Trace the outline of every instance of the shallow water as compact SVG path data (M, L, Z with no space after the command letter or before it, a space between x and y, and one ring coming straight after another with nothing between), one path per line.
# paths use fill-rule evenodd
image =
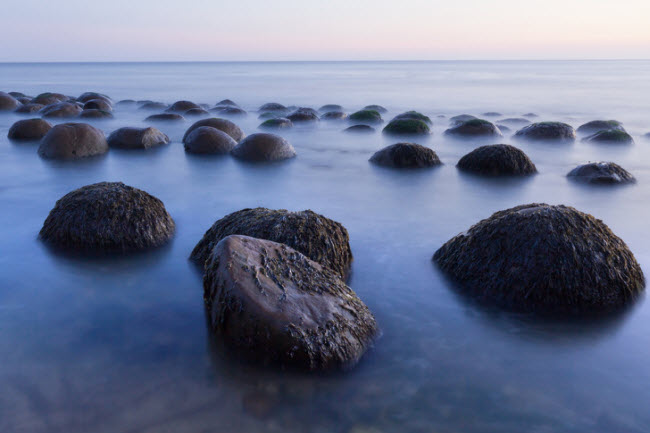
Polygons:
M488 310L458 295L431 262L432 253L447 240L493 212L528 202L564 203L597 216L628 244L646 273L650 276L650 149L641 135L649 131L650 62L500 62L125 64L0 65L2 90L34 94L50 90L76 95L91 90L107 93L115 99L192 100L211 104L230 97L252 113L236 122L250 135L260 122L253 110L268 101L316 107L338 102L351 111L374 102L388 107L385 119L411 108L432 116L434 135L419 142L433 148L445 165L431 170L397 171L372 166L366 161L377 150L396 141L379 135L343 135L344 121L280 132L297 148L297 159L268 165L245 164L228 157L198 157L185 154L180 139L191 122L157 125L174 141L169 146L145 152L110 151L106 156L71 162L52 162L37 157L37 144L14 144L5 135L18 115L0 114L0 229L3 241L0 261L0 432L346 432L350 431L417 432L647 432L650 421L650 307L644 298L623 315L594 323L559 323ZM330 375L309 375L281 372L240 363L214 344L207 331L203 308L201 276L186 257L213 221L233 211L256 206L297 210L312 209L346 225L355 258L349 283L375 314L384 335L353 371ZM178 226L172 244L152 252L111 259L73 257L50 250L37 240L38 230L57 199L74 188L100 181L122 181L161 198ZM517 143L534 161L540 173L528 179L487 179L457 172L455 162L480 143L448 140L442 134L453 114L499 111L509 118L533 111L543 120L561 120L576 126L597 118L620 119L637 142L633 146L561 145ZM626 187L593 187L570 182L564 175L578 163L610 159L632 172L639 182ZM144 125L145 111L117 107L114 120L89 122L108 132L120 127Z

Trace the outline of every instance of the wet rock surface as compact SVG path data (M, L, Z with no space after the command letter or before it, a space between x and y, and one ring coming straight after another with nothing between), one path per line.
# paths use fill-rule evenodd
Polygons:
M590 135L600 131L607 130L616 130L625 131L625 130L621 122L614 120L595 120L586 123L577 128L577 133L582 134L588 134Z
M398 143L386 147L373 155L369 161L375 164L388 167L401 168L424 168L442 164L436 153L431 149L415 143Z
M124 252L140 250L160 246L169 241L175 230L175 224L160 200L139 189L128 186L120 182L113 183L103 182L82 187L67 194L58 201L46 219L40 233L40 237L44 242L67 249L83 251Z
M408 111L398 115L393 118L393 120L417 120L425 122L428 125L432 125L433 123L429 117L423 114L416 111Z
M201 108L199 105L193 102L184 100L183 100L173 103L166 111L170 112L183 113L191 109Z
M267 162L288 159L295 157L296 153L292 145L286 140L278 135L267 133L256 133L248 136L241 141L231 152L234 157L241 159L256 162Z
M147 149L170 143L170 141L168 136L157 129L152 127L145 128L129 127L123 127L112 132L109 136L107 141L110 147L122 149Z
M38 112L45 106L41 104L28 103L26 104L21 105L13 112L17 113L22 114L29 114Z
M467 137L471 138L482 137L502 137L502 134L498 127L491 122L481 119L471 119L463 122L459 122L454 126L445 131L445 135L456 137Z
M39 140L45 136L53 126L45 120L38 118L34 118L32 119L26 119L15 122L8 131L8 138L15 141L34 141Z
M9 94L5 92L0 92L0 111L13 111L17 109L21 104L16 98Z
M324 216L309 210L297 212L292 212L285 210L275 210L264 208L242 209L230 214L215 222L192 251L190 258L196 263L203 264L207 260L212 249L224 238L231 235L241 235L264 239L288 245L311 259L332 270L340 277L345 279L348 275L353 257L350 246L348 233L343 225Z
M156 114L146 117L145 121L152 122L177 122L186 120L182 115L175 113L162 113Z
M245 355L260 361L312 371L348 368L356 364L370 346L378 331L376 322L371 312L352 290L332 271L323 267L287 245L244 236L229 236L218 243L207 259L204 280L204 297L212 330L229 344Z
M84 103L83 108L84 110L91 109L95 109L109 112L112 111L112 104L109 102L103 99L91 99Z
M458 285L459 289L480 301L516 311L554 315L592 315L621 309L633 302L641 293L645 285L644 275L632 252L603 222L574 208L561 205L529 204L498 212L450 240L435 253L433 259Z
M110 119L114 117L112 113L107 111L96 109L84 109L79 115L80 118L104 119Z
M234 140L238 142L242 140L245 136L242 130L236 124L231 121L226 119L216 118L209 118L200 120L191 125L185 133L182 141L184 142L190 133L195 129L202 126L207 126L215 128L220 130L226 133L231 136Z
M68 118L77 117L84 109L78 105L74 103L64 102L59 102L57 103L51 104L44 107L40 112L41 116L45 118Z
M354 125L345 129L344 132L350 133L365 134L371 134L377 131L372 126L366 125Z
M493 176L508 175L529 175L537 172L535 165L524 152L514 146L502 144L482 146L475 149L460 159L457 165L459 169L480 174Z
M204 126L193 129L186 138L184 142L184 148L186 152L198 154L227 154L237 145L236 141L226 133L218 129L207 126Z
M313 109L301 107L296 110L286 117L295 123L306 122L314 122L319 121L319 117L317 112Z
M280 117L281 118L275 118L269 119L265 121L261 124L259 126L260 129L285 129L293 127L293 123L289 119Z
M519 130L515 133L514 137L520 139L525 139L539 141L573 142L575 140L576 136L575 130L570 125L559 122L542 122L538 123L534 123Z
M613 129L607 130L602 130L595 133L587 137L583 138L583 142L598 143L623 144L633 144L634 142L633 138L628 133L623 130Z
M356 123L375 124L382 123L383 121L381 115L378 111L374 110L361 110L353 113L349 116L349 120Z
M569 172L567 176L577 181L599 184L612 184L633 183L636 181L633 175L619 165L612 162L593 162L578 166Z
M108 144L102 131L90 125L83 123L65 123L57 125L50 129L42 139L38 151L39 155L44 158L53 159L72 159L92 156L102 154L108 152Z
M430 129L427 123L421 120L413 119L394 119L389 122L387 126L383 129L383 133L389 135L426 135L430 134Z
M347 114L341 111L330 111L325 113L321 115L321 120L344 120L348 118Z
M60 102L68 101L68 96L58 93L45 92L47 93L42 93L38 95L32 99L32 103L40 104L45 106L47 105L54 104Z

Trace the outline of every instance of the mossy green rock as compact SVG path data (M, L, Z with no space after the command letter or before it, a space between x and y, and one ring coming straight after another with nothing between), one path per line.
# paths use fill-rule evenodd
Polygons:
M633 139L628 133L623 130L613 129L609 130L603 130L599 131L594 134L584 138L583 141L587 142L596 143L626 144L630 144L635 143Z
M430 134L430 128L424 121L415 119L394 119L383 129L383 133L391 135L426 135Z
M600 131L607 130L616 130L625 131L625 130L621 122L614 120L595 120L586 123L580 126L577 130L578 133L583 134L593 134Z
M433 123L429 117L423 114L416 111L408 111L403 113L402 113L394 117L393 120L400 120L404 119L409 120L419 120L424 122L428 125L432 125Z
M378 111L374 110L362 110L354 113L349 116L349 120L354 122L361 123L375 124L384 122L381 115Z
M260 129L285 129L293 127L293 123L289 119L285 118L273 118L265 121L261 124L259 126Z

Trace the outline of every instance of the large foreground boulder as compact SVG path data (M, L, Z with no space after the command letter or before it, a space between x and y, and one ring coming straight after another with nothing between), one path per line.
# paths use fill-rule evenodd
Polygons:
M57 202L45 221L39 236L46 242L62 248L85 251L121 252L141 250L162 245L172 237L176 226L160 200L143 191L118 182L114 183L103 182L82 187L67 194Z
M242 354L259 361L310 371L318 371L349 368L356 364L370 346L378 331L375 318L367 307L349 287L333 272L288 246L280 243L243 236L229 236L218 243L207 259L204 280L204 296L210 325L215 334Z
M9 139L17 141L30 141L39 140L45 136L53 126L45 120L38 118L34 118L32 119L27 119L18 121L13 124L9 130L7 135Z
M168 136L157 129L152 127L145 128L129 127L123 127L112 132L109 136L107 141L110 147L122 149L147 149L170 143L170 141Z
M383 130L383 133L389 135L426 135L430 134L430 129L427 123L421 120L415 119L392 119Z
M567 176L575 180L590 183L609 184L632 183L636 181L633 175L619 165L612 162L594 162L581 165L570 171Z
M185 152L199 154L227 154L237 145L236 141L226 133L218 129L207 126L202 126L193 130L184 141Z
M185 142L190 133L195 129L203 126L207 126L215 128L220 130L226 133L231 136L234 140L238 142L242 140L246 136L243 132L236 124L231 121L226 119L216 118L209 118L200 120L191 125L185 133L182 141Z
M460 159L457 166L461 170L473 172L480 174L495 176L504 175L529 175L537 172L535 165L524 152L514 146L503 144L497 144L478 147Z
M48 105L43 108L40 113L45 118L68 118L77 117L84 109L75 103L65 102L59 102L52 104Z
M201 264L205 262L213 248L224 238L231 235L243 235L268 240L285 244L297 250L311 259L332 270L342 278L347 278L353 257L349 243L349 234L343 225L309 210L294 212L261 208L254 209L244 209L230 214L215 222L195 247L190 256L191 260Z
M23 104L11 95L5 92L0 91L0 111L13 111Z
M399 168L426 168L442 164L435 152L431 149L415 143L398 143L386 147L377 152L371 157L369 161L375 164L383 166Z
M250 135L242 140L237 146L232 149L232 155L240 159L259 162L266 161L274 161L292 158L296 156L295 148L286 140L278 135L267 133L256 133Z
M455 137L472 138L482 137L487 138L491 138L502 137L502 134L498 127L491 122L481 119L471 119L466 121L457 123L452 127L445 131L446 135Z
M575 129L566 123L556 122L540 122L531 124L517 131L514 136L515 138L542 141L574 142L576 136Z
M102 154L108 152L108 144L102 131L90 125L82 123L65 123L54 126L42 139L38 150L39 155L44 158L59 159L70 159L79 158Z
M484 302L517 311L545 314L595 314L619 309L629 304L642 292L645 282L641 268L626 244L601 221L574 208L561 205L529 204L498 212L450 240L437 251L433 258L444 271L453 278L464 291Z

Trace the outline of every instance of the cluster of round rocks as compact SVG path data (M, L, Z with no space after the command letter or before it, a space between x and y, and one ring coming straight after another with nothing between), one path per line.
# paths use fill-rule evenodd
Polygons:
M315 371L353 367L373 343L380 330L372 313L346 283L353 259L347 230L342 224L308 210L296 212L258 208L240 210L215 221L192 251L190 259L202 269L205 305L212 331L237 352L262 362ZM459 289L481 301L509 310L545 315L597 315L627 307L640 296L645 286L644 276L630 249L601 221L572 207L533 203L498 212L448 241L432 255L435 263L453 279ZM144 191L119 183L102 182L74 190L58 200L43 224L39 238L54 247L78 251L125 253L163 246L173 237L176 227L163 202ZM26 119L13 125L8 135L15 140L41 140L38 154L50 158L76 158L103 153L109 148L146 149L170 142L168 137L154 128L119 128L106 139L101 131L85 123L66 123L53 126L43 119ZM182 139L187 152L224 154L255 161L270 161L295 157L294 148L279 136L266 133L245 136L238 126L226 119L208 117L193 124ZM500 138L507 124L523 126L514 137L552 141L573 141L577 135L571 126L560 123L530 123L526 118L504 119L498 124L466 115L453 117L446 135L463 138ZM536 167L521 150L507 144L480 146L459 160L458 168L488 175L528 175L536 172ZM286 123L350 119L360 131L382 122L383 107L370 106L347 117L339 106L324 106L318 111L299 107L293 110L275 103L261 107L262 114L271 113L264 122ZM414 168L431 167L441 163L434 151L416 143L397 143L375 153L370 160L379 165ZM82 110L107 110L112 104L108 97L90 92L73 101L51 94L19 100L17 95L0 94L0 107L14 109L31 104L92 104ZM632 176L614 163L595 163L576 168L569 175L600 182L631 181ZM394 117L383 129L389 135L429 134L430 119L417 112L407 112ZM623 125L613 121L594 121L579 127L576 133L586 135L587 141L622 142ZM181 100L167 108L150 101L141 105L186 113L203 108ZM223 112L245 114L230 100L219 102Z

